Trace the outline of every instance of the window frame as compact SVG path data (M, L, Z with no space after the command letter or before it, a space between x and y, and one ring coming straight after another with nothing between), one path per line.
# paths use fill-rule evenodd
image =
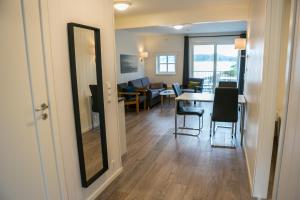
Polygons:
M173 52L167 52L163 53L157 53L155 57L156 67L156 75L176 75L177 69L177 62L178 54ZM165 72L161 72L160 69L160 65L162 64L166 64L167 66L167 71ZM170 72L168 71L168 67L170 64L174 64L175 66L175 70L174 72ZM174 56L175 58L175 63L169 63L168 61L168 57L170 56ZM166 56L167 58L167 59L166 63L160 63L160 57L162 56Z

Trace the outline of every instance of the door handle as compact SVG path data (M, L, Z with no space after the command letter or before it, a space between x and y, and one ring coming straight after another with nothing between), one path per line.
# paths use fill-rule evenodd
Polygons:
M38 112L42 112L42 115L41 116L42 120L46 120L48 118L48 114L43 112L47 109L48 109L48 105L46 103L42 103L40 107L41 108L36 108L35 111Z
M42 103L40 107L41 108L36 108L35 111L38 112L43 111L47 109L48 109L48 105L46 103Z

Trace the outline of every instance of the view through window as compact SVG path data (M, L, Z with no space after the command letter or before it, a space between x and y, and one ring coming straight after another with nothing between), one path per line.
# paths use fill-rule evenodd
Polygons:
M193 45L192 66L192 74L193 78L204 78L203 92L207 92L212 93L217 85L218 85L219 81L234 81L238 82L238 51L234 48L234 44L197 44Z
M156 69L156 74L175 74L176 72L176 55L171 55L172 54L168 55L158 55L156 59L157 64Z

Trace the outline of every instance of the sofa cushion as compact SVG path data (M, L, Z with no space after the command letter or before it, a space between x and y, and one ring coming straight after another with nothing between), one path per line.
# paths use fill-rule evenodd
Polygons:
M160 92L159 90L155 89L150 89L152 96L151 94L152 99L158 97Z
M137 88L143 88L142 81L142 79L135 79L137 80L132 80L128 82L129 85L134 87Z
M140 80L142 80L142 84L144 88L149 88L150 82L148 77L145 77Z
M164 88L164 87L163 83L151 83L150 86L151 84L151 89L160 89Z

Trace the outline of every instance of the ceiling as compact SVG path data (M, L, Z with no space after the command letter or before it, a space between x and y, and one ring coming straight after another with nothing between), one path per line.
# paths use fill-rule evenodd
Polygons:
M247 27L247 23L244 21L236 21L232 22L222 22L202 23L186 25L185 26L182 30L176 30L171 26L157 26L140 28L136 28L126 29L127 31L143 34L195 34L212 33L216 33L237 32L242 32L246 31Z
M183 10L193 9L198 7L199 8L207 6L222 6L226 5L231 6L243 4L248 4L249 0L131 0L132 4L129 9L124 12L122 12L116 11L116 16L129 16L133 15L150 14L155 13L170 12L178 10L178 11Z

